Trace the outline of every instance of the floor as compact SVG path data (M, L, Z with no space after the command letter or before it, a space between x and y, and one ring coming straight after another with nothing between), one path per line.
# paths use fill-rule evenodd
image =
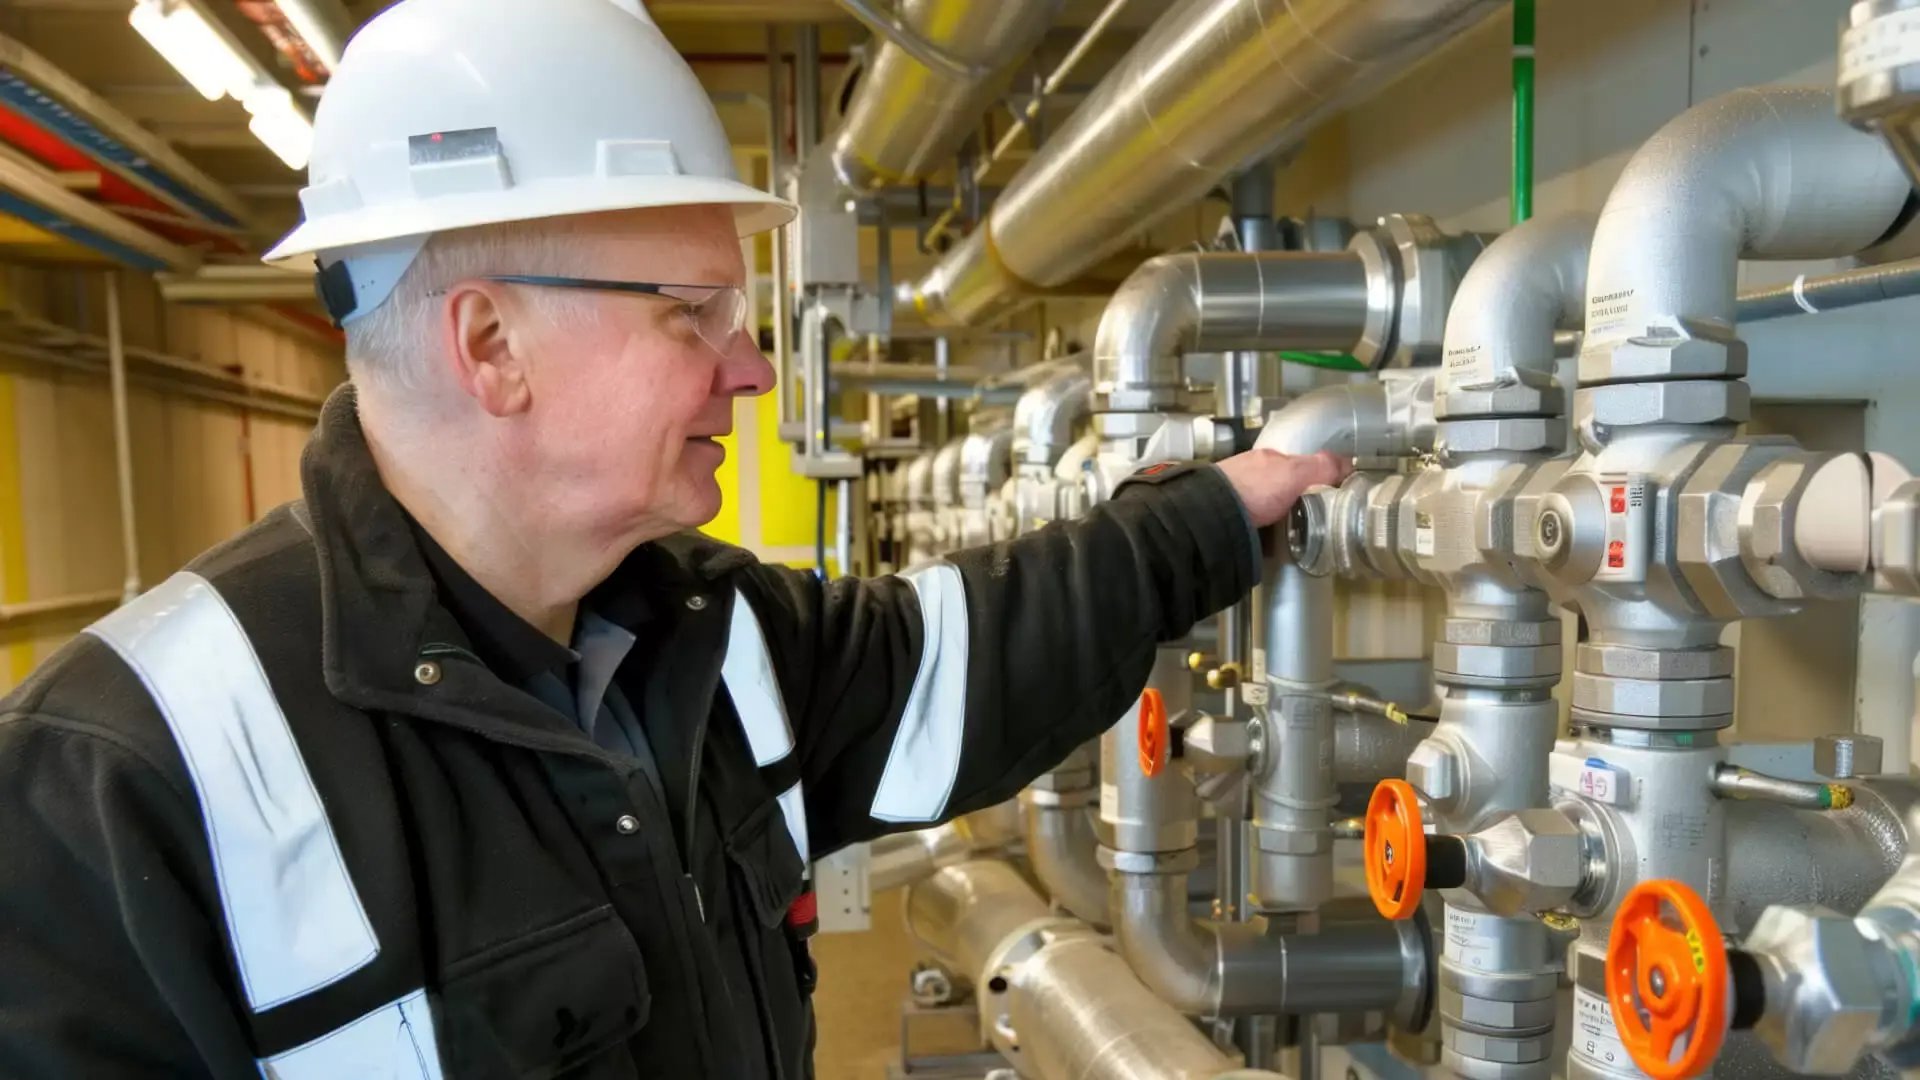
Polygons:
M821 935L814 939L813 950L820 976L816 997L816 1012L820 1029L815 1059L818 1080L885 1080L887 1065L897 1056L900 1027L900 1008L906 994L908 978L917 954L903 918L904 890L895 889L872 896L871 930L861 933Z

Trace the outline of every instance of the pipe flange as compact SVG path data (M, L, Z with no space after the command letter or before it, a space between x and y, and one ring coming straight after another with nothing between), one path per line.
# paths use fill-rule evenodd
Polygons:
M1495 417L1476 419L1450 419L1438 424L1435 449L1443 458L1456 454L1492 452L1557 452L1564 448L1566 424L1558 418L1538 417Z
M1449 617L1443 620L1441 640L1448 644L1506 647L1537 647L1561 644L1562 639L1562 624L1559 620L1525 621L1509 622L1486 619Z
M1741 378L1747 371L1747 347L1728 326L1681 317L1653 316L1634 337L1601 341L1581 351L1578 361L1578 383L1582 389L1603 384L1630 384L1684 380L1724 380Z
M1644 680L1686 680L1715 679L1732 676L1735 663L1735 650L1724 646L1714 646L1702 649L1679 649L1657 650L1610 644L1581 643L1576 646L1576 672L1592 675Z
M1573 680L1571 703L1574 708L1592 712L1653 717L1704 717L1731 713L1734 705L1734 687L1732 678L1680 679L1638 679L1599 675L1577 670Z
M1525 1066L1546 1061L1552 1057L1553 1038L1549 1035L1515 1038L1491 1035L1451 1026L1442 1026L1443 1056L1457 1055L1470 1061L1457 1068L1442 1060L1448 1068L1470 1076L1477 1075L1471 1063L1489 1062L1504 1066Z
M1077 809L1097 804L1099 796L1097 788L1080 788L1053 790L1031 787L1022 792L1021 798L1035 806L1056 809Z
M1360 258L1365 282L1367 310L1362 329L1353 352L1354 357L1367 368L1376 370L1386 365L1393 347L1400 283L1397 261L1391 256L1384 238L1374 230L1364 230L1355 234L1347 248Z
M1427 214L1388 214L1380 219L1377 231L1394 252L1400 283L1392 352L1385 358L1384 367L1404 368L1438 364L1443 350L1445 319L1458 283L1465 269L1485 246L1485 240L1474 234L1448 236Z
M1565 408L1564 393L1548 374L1516 371L1519 381L1489 387L1449 389L1446 393L1435 395L1435 418L1442 421L1494 417L1552 417L1562 414Z
M1110 848L1102 844L1096 851L1097 862L1104 869L1118 873L1145 875L1159 874L1170 875L1191 873L1199 864L1198 849L1190 848L1165 853L1123 851Z
M1750 387L1743 381L1704 380L1694 381L1629 383L1582 388L1576 392L1573 413L1575 429L1581 433L1583 445L1595 450L1610 441L1608 433L1611 429L1659 424L1692 425L1744 423L1750 416Z
M1328 535L1335 526L1337 489L1317 487L1302 493L1296 500L1287 518L1286 541L1293 560L1302 571L1314 577L1325 577L1337 570L1335 548Z
M1733 719L1731 712L1699 716L1619 714L1578 707L1570 709L1570 721L1577 726L1610 729L1627 729L1650 732L1694 732L1717 731L1732 726Z
M1499 679L1532 679L1559 675L1561 671L1561 650L1558 644L1533 646L1514 646L1461 644L1442 640L1434 644L1432 666L1435 673Z

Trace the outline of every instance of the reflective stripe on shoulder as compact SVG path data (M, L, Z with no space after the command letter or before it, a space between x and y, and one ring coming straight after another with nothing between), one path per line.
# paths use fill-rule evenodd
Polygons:
M430 1006L424 989L380 1008L302 1046L259 1062L264 1080L443 1080Z
M964 582L957 566L941 561L902 573L915 590L922 614L923 640L921 659L870 812L875 819L896 822L938 821L947 805L959 768L965 719L970 633Z
M757 765L763 768L784 760L794 751L795 739L769 649L754 610L745 595L735 591L727 647L722 666L722 678L748 740ZM803 863L811 862L810 847L801 786L797 782L778 797L783 816Z
M248 1004L258 1013L335 982L373 961L380 948L285 716L244 630L214 586L197 574L182 572L87 629L113 649L141 679L169 726L189 770L199 800L228 931Z

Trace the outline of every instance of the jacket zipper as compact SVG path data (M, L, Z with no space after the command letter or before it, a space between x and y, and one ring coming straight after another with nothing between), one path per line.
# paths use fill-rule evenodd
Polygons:
M693 733L688 788L685 809L685 855L683 859L683 870L691 886L703 925L707 921L704 900L697 881L691 873L697 822L698 788L703 760L704 743L711 711L711 706L700 714Z

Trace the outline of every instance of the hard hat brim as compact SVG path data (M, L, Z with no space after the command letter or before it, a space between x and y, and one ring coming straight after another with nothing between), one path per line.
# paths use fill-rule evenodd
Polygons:
M304 222L264 256L262 262L283 268L310 269L319 253L344 251L383 241L464 228L582 214L671 206L728 205L734 209L738 234L743 237L781 227L794 219L798 209L789 201L735 180L711 177L650 175L545 182L504 190L441 197L426 201L371 206Z

